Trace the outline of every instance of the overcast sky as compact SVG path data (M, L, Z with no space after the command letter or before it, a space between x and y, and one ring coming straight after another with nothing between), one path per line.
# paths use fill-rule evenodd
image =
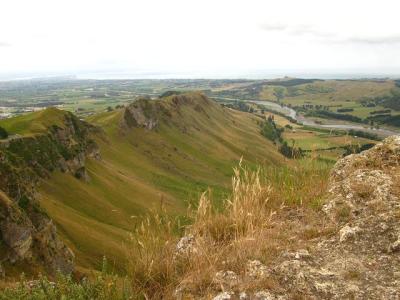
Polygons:
M211 74L219 77L236 73L246 74L253 72L289 72L316 73L320 72L353 73L400 74L400 0L333 0L276 0L272 1L232 0L105 0L0 0L0 74L7 74L37 72L42 74L92 72L138 73L142 72L179 74Z

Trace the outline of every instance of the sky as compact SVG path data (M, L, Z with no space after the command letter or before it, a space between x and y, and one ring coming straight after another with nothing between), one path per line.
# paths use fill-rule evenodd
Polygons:
M104 0L0 0L0 76L8 77L30 74L50 75L57 74L88 74L93 77L105 74L111 76L126 75L162 77L244 77L256 74L269 74L288 75L293 73L306 74L322 74L326 73L400 75L400 1L396 0L301 0L242 0Z

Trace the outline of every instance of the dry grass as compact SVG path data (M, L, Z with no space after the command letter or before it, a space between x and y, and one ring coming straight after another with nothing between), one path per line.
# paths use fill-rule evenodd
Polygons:
M205 296L222 288L214 280L215 273L221 270L231 270L240 276L244 274L248 260L260 260L267 265L283 251L304 247L309 240L328 233L321 221L319 210L323 197L330 167L315 161L306 161L293 168L271 168L251 170L240 165L235 169L232 185L232 194L224 201L222 210L213 208L211 190L203 193L196 208L189 211L188 216L191 220L191 225L184 227L185 234L195 236L194 243L191 251L177 255L176 246L178 240L175 229L180 226L176 220L164 214L152 214L140 223L132 236L128 251L133 293L148 299L173 298L176 288L196 297ZM261 287L278 288L278 283L272 279L247 282L243 281L237 288L252 290Z

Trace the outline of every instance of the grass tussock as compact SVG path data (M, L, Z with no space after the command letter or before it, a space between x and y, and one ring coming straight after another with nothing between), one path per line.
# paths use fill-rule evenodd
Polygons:
M245 273L247 261L257 259L267 264L284 250L300 247L302 242L327 233L323 231L319 210L324 197L330 165L316 160L300 161L297 166L280 168L274 167L252 170L240 164L235 170L232 180L232 193L217 210L213 204L212 191L207 191L202 194L196 208L189 211L188 216L192 221L189 225L184 227L185 235L193 237L193 242L186 252L179 253L176 246L179 240L173 230L176 221L167 216L149 216L138 228L133 237L133 245L130 249L131 274L133 291L148 299L156 299L161 297L172 298L178 293L203 296L221 288L214 280L216 272L223 270L230 270L240 275ZM265 279L259 281L241 282L242 288L254 289L258 286L266 286ZM269 279L268 286L273 287L277 284Z

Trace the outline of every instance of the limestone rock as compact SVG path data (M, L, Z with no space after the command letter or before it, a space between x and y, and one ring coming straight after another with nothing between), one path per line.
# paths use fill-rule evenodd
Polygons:
M187 255L192 253L196 253L197 252L197 248L195 246L195 237L191 234L188 235L183 237L179 240L177 244L176 249L177 254L183 254Z
M246 270L246 274L250 277L255 278L263 278L267 276L268 276L269 272L267 267L259 261L257 260L252 260L247 262Z
M213 300L229 300L233 298L231 297L235 294L232 292L223 292L219 294L214 297Z
M235 272L231 271L220 271L218 272L217 272L214 278L214 282L220 285L223 291L224 290L230 290L235 286L238 284L238 277Z
M124 112L124 119L123 117L124 126L127 126L128 128L137 127L147 128L145 129L151 130L157 127L159 121L158 118L159 106L154 103L156 102L151 102L152 100L140 98L138 99L132 104L127 107Z
M340 229L339 233L340 237L339 240L340 242L344 242L350 239L354 239L357 233L360 232L360 228L358 227L351 227L348 225L347 225Z
M339 160L332 170L328 188L329 195L323 210L328 218L337 224L339 229L336 235L323 237L314 245L313 254L305 259L297 260L289 255L273 269L274 273L285 288L285 294L299 293L303 298L318 299L400 299L400 282L395 274L400 274L400 257L397 253L400 249L400 221L399 217L400 207L399 190L397 186L400 182L400 136L394 136L386 139L372 148L359 154L351 155Z

